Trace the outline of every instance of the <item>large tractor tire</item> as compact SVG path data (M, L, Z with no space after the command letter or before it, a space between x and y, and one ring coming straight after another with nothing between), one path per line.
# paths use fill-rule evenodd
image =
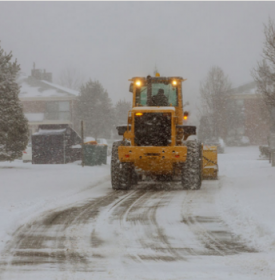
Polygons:
M132 184L132 180L133 168L131 163L122 163L119 161L118 152L118 148L119 146L123 146L126 144L122 141L118 141L113 143L112 151L111 164L111 178L112 188L116 190L126 190L130 188Z
M132 181L132 185L137 185L139 180L139 177L134 168L133 166L132 168L132 179L131 177Z
M196 141L187 141L187 157L185 163L183 164L181 178L182 185L184 189L196 190L200 189L201 185L202 177L202 144Z

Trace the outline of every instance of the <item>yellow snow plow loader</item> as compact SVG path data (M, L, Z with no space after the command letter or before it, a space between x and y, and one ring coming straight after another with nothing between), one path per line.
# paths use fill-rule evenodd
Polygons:
M179 77L161 77L158 73L155 77L135 77L129 80L131 82L129 91L133 93L133 98L132 109L129 111L127 125L119 126L117 128L119 135L123 135L123 140L114 142L112 150L111 171L112 189L128 189L133 185L137 184L139 180L146 180L146 178L152 178L158 180L180 180L182 185L183 189L200 189L202 179L207 178L217 178L217 150L213 147L208 147L195 140L187 140L190 135L196 135L196 126L185 125L188 116L188 112L183 112L182 86L183 78Z

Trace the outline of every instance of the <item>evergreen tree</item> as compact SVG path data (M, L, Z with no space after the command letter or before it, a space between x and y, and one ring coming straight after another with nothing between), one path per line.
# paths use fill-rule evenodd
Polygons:
M81 86L77 104L77 117L79 121L83 120L85 124L85 136L92 136L96 139L100 137L110 137L110 132L115 120L111 101L106 90L102 86L99 81L93 81L90 79L87 83Z
M116 105L115 107L116 121L116 125L120 125L127 124L127 119L128 113L131 108L131 102L128 102L124 100L119 100Z
M28 142L28 122L23 113L22 106L18 97L19 91L19 86L16 82L17 75L20 69L20 65L16 61L11 63L12 53L6 54L0 45L0 161L11 161L22 156L22 153Z

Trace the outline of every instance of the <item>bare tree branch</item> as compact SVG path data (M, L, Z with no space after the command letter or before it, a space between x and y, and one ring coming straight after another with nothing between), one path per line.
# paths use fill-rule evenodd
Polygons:
M60 84L62 86L72 89L76 90L80 90L81 84L82 86L85 82L84 74L83 76L79 71L74 68L66 67L68 68L64 68L60 73L60 74L56 80L56 83Z
M229 90L231 89L231 83L225 75L223 71L220 67L214 66L209 71L206 78L200 85L200 90L202 105L202 111L203 117L208 119L207 123L209 123L209 130L213 128L212 137L220 137L223 133L225 127L225 123L226 119L224 116L226 111L226 102Z
M257 93L262 95L266 104L269 109L275 105L275 25L273 21L269 18L268 24L264 26L264 30L265 40L263 50L263 61L259 62L256 68L252 70L252 75L257 85Z

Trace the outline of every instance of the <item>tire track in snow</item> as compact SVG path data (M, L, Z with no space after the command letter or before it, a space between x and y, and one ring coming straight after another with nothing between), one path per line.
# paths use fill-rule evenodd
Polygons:
M235 236L231 233L228 227L218 214L215 208L215 204L213 203L214 195L218 190L217 186L211 187L211 190L207 185L199 191L188 191L187 197L189 202L183 205L182 214L183 217L182 222L188 225L190 229L205 246L204 252L193 252L199 255L217 255L221 256L252 252L256 252L255 248L250 248L243 243ZM211 200L206 204L207 210L206 212L204 208L200 209L200 205L208 201L206 200Z
M223 256L245 252L253 252L252 248L248 248L233 236L226 225L217 214L214 202L218 190L217 186L209 186L204 184L200 191L189 191L179 190L175 184L151 183L149 184L141 184L128 191L116 191L110 190L105 196L90 200L65 208L52 210L47 212L31 223L18 229L12 241L6 248L6 256L8 261L2 263L2 267L7 271L22 271L27 269L44 270L56 269L62 272L66 279L73 279L75 272L106 272L110 264L122 265L126 262L139 262L150 271L150 261L160 261L165 262L186 261L190 256L209 255ZM168 222L167 218L161 221L157 219L158 213L170 209L169 218L181 208L182 222L187 226L181 227L191 232L204 247L201 251L192 247L192 241L181 242L189 235L187 234L180 238L167 230ZM175 243L178 247L172 245L170 238L174 238ZM177 207L173 206L176 201ZM172 222L177 222L175 218Z
M174 193L163 190L163 184L150 184L145 186L145 188L139 187L137 191L137 198L132 201L128 201L128 204L114 215L119 216L120 222L123 228L128 229L134 227L138 227L137 230L142 232L141 236L137 235L136 237L144 250L150 248L154 253L149 255L145 253L140 255L134 254L133 258L147 260L155 260L172 261L184 259L178 252L177 250L172 247L168 240L168 238L165 234L163 229L158 224L156 217L157 210L166 206L173 197Z
M102 208L106 207L122 196L122 200L129 195L126 191L110 192L105 196L94 199L76 206L68 207L62 210L57 209L46 212L40 217L29 223L20 227L15 233L12 241L6 247L4 255L7 260L1 263L2 269L5 272L23 269L27 266L36 266L35 270L39 269L39 265L50 265L53 267L58 265L61 271L69 267L76 271L80 265L82 270L88 271L88 257L77 249L78 243L78 239L81 239L81 234L77 228L81 225L89 223L90 219L95 219ZM46 268L43 266L43 270Z

